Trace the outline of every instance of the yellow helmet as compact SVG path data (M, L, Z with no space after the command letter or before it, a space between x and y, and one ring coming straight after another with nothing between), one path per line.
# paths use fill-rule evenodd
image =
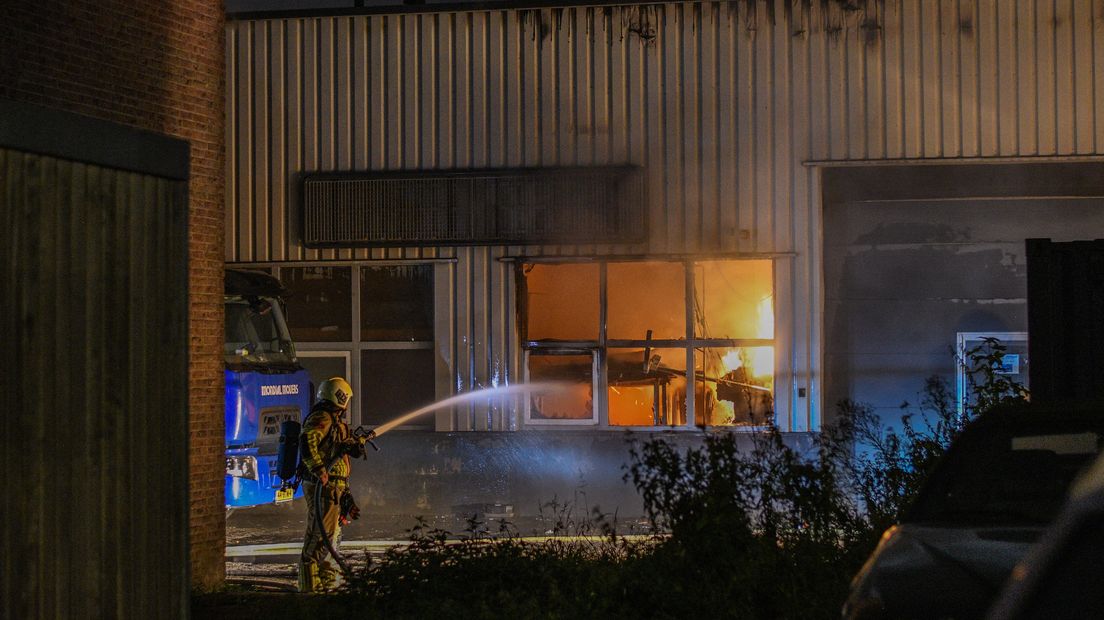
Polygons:
M351 387L347 381L341 377L333 377L322 382L317 389L316 399L320 401L327 401L342 410L346 410L353 395Z

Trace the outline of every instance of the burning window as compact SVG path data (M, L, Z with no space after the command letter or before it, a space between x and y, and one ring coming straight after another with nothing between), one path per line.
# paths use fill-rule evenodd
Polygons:
M607 285L609 309L608 334L609 339L634 340L645 339L649 330L656 339L673 339L686 338L686 303L685 268L683 263L650 261L611 263L607 265Z
M773 417L774 350L773 264L769 259L695 261L605 261L570 264L522 264L520 278L530 381L558 381L573 385L556 396L545 395L540 402L533 401L528 420L533 423L570 419L627 427L706 425L713 426L760 426ZM593 386L603 386L604 392L596 405ZM566 355L564 341L582 350Z
M523 281L526 289L527 329L528 339L571 341L592 341L599 337L599 264L530 264L525 267Z

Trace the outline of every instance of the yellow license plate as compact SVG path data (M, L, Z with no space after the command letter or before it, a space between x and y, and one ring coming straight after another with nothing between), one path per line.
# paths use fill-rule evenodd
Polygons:
M290 488L276 490L275 503L280 503L289 501L293 499L294 489Z

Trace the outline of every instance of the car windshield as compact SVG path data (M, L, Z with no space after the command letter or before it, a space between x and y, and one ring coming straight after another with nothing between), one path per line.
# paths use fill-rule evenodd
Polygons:
M904 521L980 525L1026 525L1047 523L1054 517L1064 501L1069 487L1079 472L1091 462L1100 449L1103 424L1085 424L1060 428L1007 429L990 427L966 433L932 475Z
M275 299L263 297L227 297L225 303L225 329L224 356L227 364L257 366L286 366L295 364L295 352L279 305Z

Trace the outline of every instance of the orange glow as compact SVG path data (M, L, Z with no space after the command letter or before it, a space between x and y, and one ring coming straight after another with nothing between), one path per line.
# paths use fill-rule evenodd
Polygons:
M773 310L773 268L770 260L718 260L697 262L694 268L695 322L696 335L701 338L757 338L772 339L774 331Z
M586 263L582 264L533 264L526 267L525 281L527 290L527 337L531 340L594 340L598 339L599 291L599 265Z
M698 399L699 417L706 425L759 424L771 413L774 365L774 347L725 348L703 350L704 360L697 362L700 371L704 368L704 378L699 382Z
M682 424L685 419L685 394L687 381L685 376L686 356L685 349L666 348L651 350L652 356L659 356L659 364L644 372L642 349L610 349L607 359L609 389L607 393L609 424L615 426L646 426L655 424L657 420L660 425Z
M674 339L685 338L686 328L685 300L686 295L684 262L612 262L607 265L608 327L608 338L644 340L648 330L653 330L653 339Z

